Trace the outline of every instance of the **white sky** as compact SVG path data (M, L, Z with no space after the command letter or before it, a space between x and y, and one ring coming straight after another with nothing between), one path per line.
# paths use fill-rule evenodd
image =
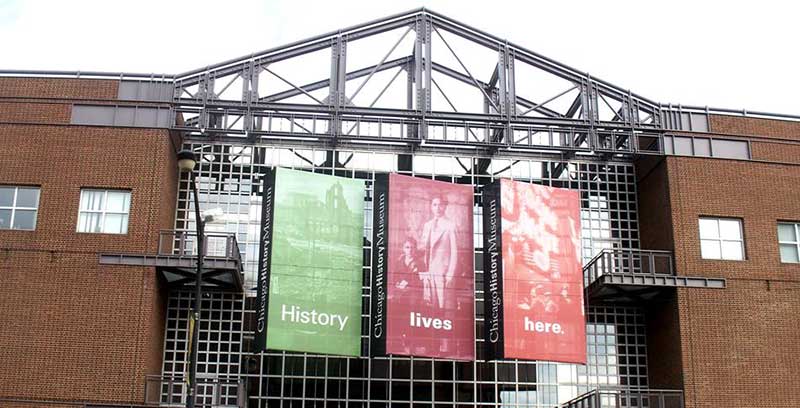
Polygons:
M355 24L424 6L622 87L659 102L795 114L800 114L800 23L800 3L789 1L728 1L674 0L661 2L633 1L511 1L507 0L461 1L352 0L304 1L297 0L159 1L26 1L0 0L0 69L69 70L180 73Z

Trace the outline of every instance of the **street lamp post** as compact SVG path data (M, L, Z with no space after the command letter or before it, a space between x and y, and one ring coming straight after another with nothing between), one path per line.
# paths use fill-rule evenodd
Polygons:
M195 404L195 400L197 393L197 370L199 330L199 325L201 301L202 272L204 256L204 222L200 214L199 201L197 189L195 172L193 171L197 161L193 152L186 150L182 150L177 155L179 171L184 172L188 172L190 177L190 186L193 196L196 223L197 245L197 257L195 291L194 303L192 312L194 317L194 325L192 326L191 339L191 347L189 359L189 386L186 403L186 408L193 408Z

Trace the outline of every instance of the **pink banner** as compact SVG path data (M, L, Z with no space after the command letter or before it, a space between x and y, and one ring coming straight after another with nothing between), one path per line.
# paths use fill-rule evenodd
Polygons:
M473 243L473 188L469 185L461 185L393 174L389 176L389 218L387 292L387 313L386 352L392 354L421 356L462 360L474 360L474 266Z
M583 280L580 253L580 197L577 191L503 180L500 188L502 243L505 357L586 364L586 341L583 302Z

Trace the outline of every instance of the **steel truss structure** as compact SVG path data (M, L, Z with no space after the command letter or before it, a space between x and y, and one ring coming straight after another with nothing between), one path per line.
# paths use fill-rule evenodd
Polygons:
M626 155L663 152L661 141L669 111L659 104L475 28L423 8L336 31L175 76L173 106L177 120L173 128L193 139L254 143L259 140L277 143L287 141L329 147L371 144L411 151L422 148L458 147L493 152L506 149L558 154L567 159L573 155ZM465 107L465 99L474 102Z

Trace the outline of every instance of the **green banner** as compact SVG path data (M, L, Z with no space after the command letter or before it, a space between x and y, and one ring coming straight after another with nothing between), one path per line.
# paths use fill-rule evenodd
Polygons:
M363 207L365 190L363 181L278 168L274 180L274 207L266 337L266 345L268 349L355 356L360 355L363 229L364 218Z

